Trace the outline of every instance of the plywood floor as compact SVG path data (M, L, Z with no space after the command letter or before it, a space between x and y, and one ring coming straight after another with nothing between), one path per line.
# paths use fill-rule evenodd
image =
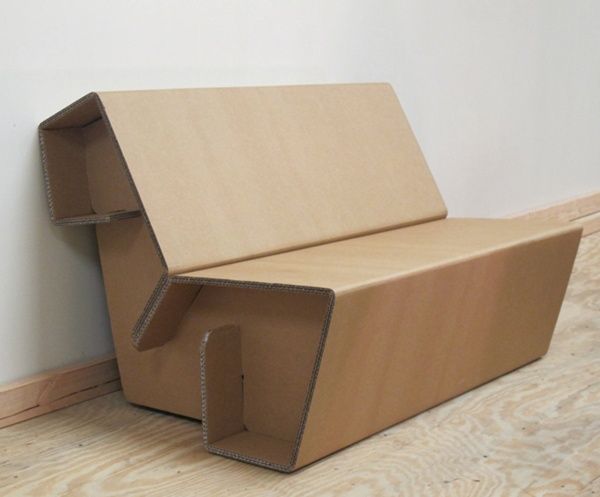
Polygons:
M544 359L392 428L290 476L209 455L202 450L199 423L130 406L116 393L0 430L0 496L178 496L275 496L288 495L349 496L448 495L473 496L508 495L600 496L600 234L584 238L550 353Z

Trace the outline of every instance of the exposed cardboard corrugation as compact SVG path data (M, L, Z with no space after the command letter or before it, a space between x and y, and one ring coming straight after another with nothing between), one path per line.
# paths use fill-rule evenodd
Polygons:
M153 292L147 302L143 312L137 322L132 332L132 338L137 347L142 334L148 325L148 322L151 320L163 297L171 283L167 274L163 272Z
M65 218L55 221L55 224L59 226L71 226L97 224L106 224L110 222L115 221L137 217L142 214L139 212L119 212L121 213L99 214L87 216L82 216L71 218Z
M329 296L325 320L324 320L316 355L310 378L307 395L305 400L297 433L292 446L289 463L285 465L275 464L271 461L241 454L237 452L222 449L209 442L208 435L210 428L210 420L208 416L207 401L206 354L206 346L211 334L210 330L204 337L200 351L202 403L203 438L205 446L209 452L242 461L263 466L286 473L294 470L307 418L322 357L335 303L335 292L327 291ZM212 281L209 283L221 284L229 287L237 282L222 281L224 282ZM239 286L250 288L254 287L261 288L258 284L246 283ZM293 292L306 290L298 287L291 287L284 290ZM270 289L274 288L273 284Z

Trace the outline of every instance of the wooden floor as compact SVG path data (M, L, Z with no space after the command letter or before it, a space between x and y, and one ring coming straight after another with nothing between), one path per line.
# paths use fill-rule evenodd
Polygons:
M353 496L444 495L477 496L503 495L600 496L600 233L584 238L549 354L541 360L390 429L296 473L288 476L206 454L201 447L201 428L198 423L128 405L118 392L0 430L0 497L25 496L219 496L344 495Z

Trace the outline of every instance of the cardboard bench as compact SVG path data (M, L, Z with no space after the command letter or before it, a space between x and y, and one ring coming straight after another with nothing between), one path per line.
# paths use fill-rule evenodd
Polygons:
M212 452L288 473L542 356L548 348L581 234L577 226L517 220L447 219L445 206L391 86L383 84L278 87L91 93L39 125L42 153L51 218L57 224L95 224L114 340L125 395L130 402L203 420L205 446Z

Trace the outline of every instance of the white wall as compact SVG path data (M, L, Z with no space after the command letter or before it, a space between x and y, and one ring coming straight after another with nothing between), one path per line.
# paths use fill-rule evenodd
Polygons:
M55 228L48 223L35 133L38 122L89 90L389 80L394 85L453 215L498 216L600 189L600 7L597 1L564 0L439 1L254 1L0 0L0 183L1 215L0 383L111 351L111 344L93 233L87 228Z

